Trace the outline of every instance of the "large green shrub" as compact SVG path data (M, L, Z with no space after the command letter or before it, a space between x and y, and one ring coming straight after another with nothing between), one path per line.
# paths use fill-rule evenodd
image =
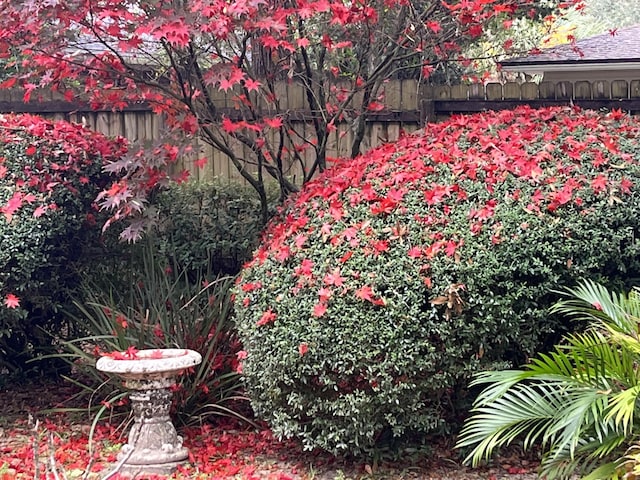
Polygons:
M176 262L190 273L200 270L210 271L216 273L237 274L243 263L250 259L252 251L256 248L263 226L261 218L260 201L252 188L235 183L225 184L220 181L213 182L191 182L173 186L159 195L156 203L160 219L159 225L155 235L159 251L172 262Z
M120 141L111 141L82 127L64 122L50 122L37 117L2 115L0 119L0 297L3 301L0 307L0 370L18 371L25 368L25 362L31 358L39 348L50 343L51 338L43 329L59 332L62 320L61 307L68 303L70 293L79 280L79 265L86 262L87 249L82 247L97 245L100 229L96 222L97 211L92 206L98 192L106 186L107 179L102 171L103 158L119 156L124 146Z
M336 452L362 453L380 447L386 440L416 433L437 432L458 421L471 373L510 362L521 363L537 349L555 340L568 326L546 309L556 298L551 292L584 276L614 282L636 277L640 271L638 242L640 195L636 180L640 174L639 123L626 115L553 108L539 109L521 108L517 110L456 117L351 160L342 161L302 190L267 227L264 243L243 272L236 288L237 323L247 355L243 365L246 386L256 413L268 421L278 436L299 436L307 447L320 447Z

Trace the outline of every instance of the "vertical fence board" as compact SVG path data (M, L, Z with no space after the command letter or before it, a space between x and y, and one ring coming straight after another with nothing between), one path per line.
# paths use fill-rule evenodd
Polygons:
M469 99L476 100L484 100L485 98L485 88L483 84L476 84L478 83L469 85Z
M401 82L387 82L384 87L385 97L385 109L392 111L401 111L402 107L402 99Z
M560 82L556 84L556 99L568 100L573 98L573 83L564 81L566 82Z
M627 99L629 96L629 87L628 83L624 80L614 80L611 84L611 99Z
M458 85L455 85L451 86L451 98L453 99L464 100L468 99L469 93L469 89L468 85L462 84Z
M539 84L539 98L545 100L554 100L556 97L556 85L552 82L543 82Z
M504 99L515 100L519 100L521 96L521 92L520 85L514 82L509 82L504 84L503 89L503 95Z
M418 103L418 93L419 83L415 80L400 80L401 88L401 109L406 111L407 110L416 110L419 108Z
M609 82L605 81L597 81L593 82L592 91L592 95L594 99L603 99L610 98L610 93Z
M502 84L498 83L490 83L486 85L486 96L487 100L502 100Z
M592 98L591 89L591 83L586 81L580 81L575 83L574 88L574 99L580 99L589 100Z
M433 99L442 100L447 100L451 98L451 90L449 86L445 85L438 85L440 86L433 87L432 91L433 93Z

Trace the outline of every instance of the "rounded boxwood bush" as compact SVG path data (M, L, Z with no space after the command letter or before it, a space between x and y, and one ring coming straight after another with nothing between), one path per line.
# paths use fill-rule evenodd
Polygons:
M307 448L320 447L338 453L369 453L391 440L436 431L454 425L464 411L466 383L475 370L521 362L570 327L546 311L556 298L554 291L584 278L623 282L640 273L639 224L640 129L637 120L617 112L606 114L567 108L521 109L456 117L351 160L343 160L301 190L267 227L262 246L242 272L235 290L237 323L246 354L243 363L244 379L255 413L269 422L277 436L300 437Z
M103 160L116 158L124 152L125 145L119 140L110 140L81 126L65 122L51 122L31 115L1 115L0 120L0 301L0 369L15 372L29 368L26 363L40 348L51 344L52 339L44 330L64 333L60 328L63 317L60 309L69 302L69 298L80 279L81 266L91 264L87 251L95 251L99 240L100 228L94 203L98 192L106 186L109 179L103 172Z

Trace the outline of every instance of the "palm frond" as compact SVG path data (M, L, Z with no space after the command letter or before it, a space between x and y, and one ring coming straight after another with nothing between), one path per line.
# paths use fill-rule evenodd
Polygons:
M551 308L551 313L559 313L566 316L588 321L602 321L614 325L622 331L630 333L637 329L638 319L640 319L640 302L635 291L628 295L611 291L602 285L586 279L576 287L560 293L574 297L559 302Z
M501 396L473 408L471 417L465 424L461 432L457 447L463 447L474 446L465 461L470 461L475 466L482 461L488 459L496 448L509 444L524 434L525 449L529 447L543 436L543 442L548 440L547 435L557 421L557 415L562 405L562 395L558 395L558 390L548 385L539 385L533 386L521 384L516 384Z
M632 434L632 429L635 411L637 407L638 399L640 395L640 386L638 385L633 387L619 392L611 396L609 411L606 416L607 420L613 419L617 425L622 427L623 431L628 434Z

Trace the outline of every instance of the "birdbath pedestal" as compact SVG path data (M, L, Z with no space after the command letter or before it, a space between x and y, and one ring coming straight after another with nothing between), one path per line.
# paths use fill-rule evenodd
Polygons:
M170 417L172 395L171 388L176 382L178 376L187 369L201 363L202 357L197 351L181 349L138 350L133 357L119 356L105 356L98 359L96 366L97 370L122 378L125 387L131 391L130 397L134 418L134 423L129 434L127 443L122 448L118 455L119 473L126 475L151 474L169 475L182 463L188 459L188 449L182 445L182 437L178 436Z

